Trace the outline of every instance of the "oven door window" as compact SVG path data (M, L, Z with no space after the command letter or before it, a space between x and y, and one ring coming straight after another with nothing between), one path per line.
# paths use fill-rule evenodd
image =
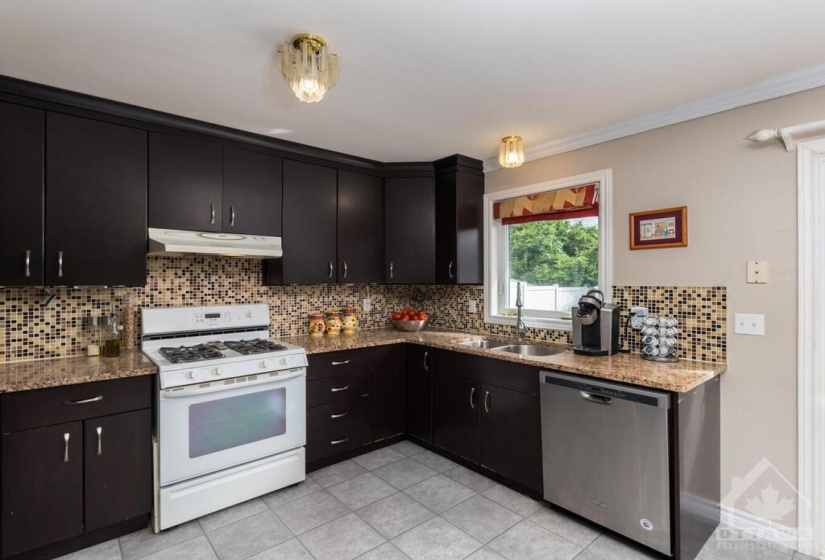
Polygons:
M286 434L286 388L268 390L194 404L189 407L189 458L195 458Z

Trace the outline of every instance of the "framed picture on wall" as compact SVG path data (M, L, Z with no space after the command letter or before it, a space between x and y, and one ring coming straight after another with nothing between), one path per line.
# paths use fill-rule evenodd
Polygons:
M678 247L687 247L688 240L687 206L631 213L629 217L630 239L630 250Z

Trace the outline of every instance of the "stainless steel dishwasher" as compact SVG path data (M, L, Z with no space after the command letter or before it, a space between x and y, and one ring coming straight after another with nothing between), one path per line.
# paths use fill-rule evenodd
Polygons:
M667 555L671 555L671 523L668 424L670 397L668 393L593 380L585 377L542 371L540 376L544 496L546 500Z

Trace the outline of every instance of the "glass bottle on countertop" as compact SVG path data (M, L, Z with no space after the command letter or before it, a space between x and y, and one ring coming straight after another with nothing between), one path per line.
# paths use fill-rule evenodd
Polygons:
M110 323L107 330L103 346L103 357L116 357L120 355L121 347L121 333L122 327L118 322L116 314L112 313L110 317Z

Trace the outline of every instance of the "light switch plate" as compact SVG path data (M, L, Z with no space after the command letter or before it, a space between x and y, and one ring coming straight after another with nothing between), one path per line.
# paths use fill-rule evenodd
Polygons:
M370 298L365 298L362 303L362 307L364 311L371 311L371 302Z
M747 261L747 283L758 284L764 284L768 283L768 262L763 260L758 261Z
M468 309L469 313L477 313L477 304L476 300L469 300L469 302Z
M765 316L762 314L751 314L735 313L734 332L737 334L761 336L765 336Z

